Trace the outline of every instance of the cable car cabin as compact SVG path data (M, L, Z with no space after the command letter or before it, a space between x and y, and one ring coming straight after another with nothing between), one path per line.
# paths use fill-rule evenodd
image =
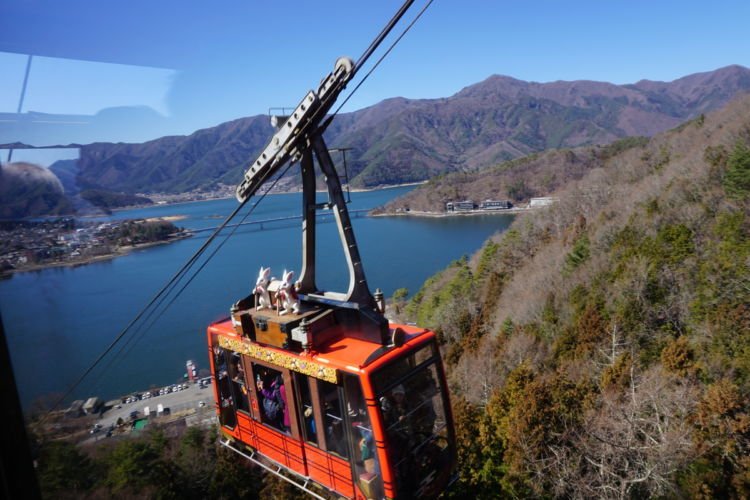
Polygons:
M315 495L308 485L313 482L330 492L348 498L364 499L434 497L441 493L452 479L456 456L452 420L443 370L433 332L415 327L389 324L387 328L395 341L387 346L361 338L346 309L316 305L301 313L280 316L273 310L233 310L232 318L210 325L208 332L216 405L224 445L256 461L258 454L274 465L272 473L285 468L296 485Z

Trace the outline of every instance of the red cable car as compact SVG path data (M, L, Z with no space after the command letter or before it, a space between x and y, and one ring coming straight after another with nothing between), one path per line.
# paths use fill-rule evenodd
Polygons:
M277 130L268 145L248 170L237 190L237 198L243 204L286 163L299 161L302 177L302 268L298 282L292 283L292 273L285 273L283 280L270 281L270 269L262 268L254 292L233 305L230 318L208 326L209 351L222 444L317 497L326 492L352 499L434 497L440 494L454 478L456 454L454 430L443 369L434 333L426 329L388 323L382 293L370 294L340 182L322 134L332 120L328 114L339 94L413 2L408 0L356 64L348 58L339 58L332 73L323 79L316 91L311 89L290 115L271 118ZM315 281L316 212L327 211L335 216L349 272L349 286L345 294L320 290ZM328 188L328 202L318 203L316 199L316 163Z
M311 481L342 497L362 499L434 497L441 493L452 478L455 461L454 435L444 376L434 332L401 325L388 326L395 342L385 345L358 338L348 311L324 305L289 318L253 310L236 312L232 319L210 325L208 332L218 413L225 445L255 461L261 454L271 465L260 463L273 472L288 471L284 478L315 495ZM303 348L296 339L301 334L320 340ZM290 336L282 331L296 323L300 324Z

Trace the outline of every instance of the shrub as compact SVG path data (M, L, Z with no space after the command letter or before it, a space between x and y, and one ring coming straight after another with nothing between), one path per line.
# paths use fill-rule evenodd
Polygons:
M729 195L735 198L747 198L750 193L750 148L742 142L738 142L727 160L727 169L723 180L724 188Z

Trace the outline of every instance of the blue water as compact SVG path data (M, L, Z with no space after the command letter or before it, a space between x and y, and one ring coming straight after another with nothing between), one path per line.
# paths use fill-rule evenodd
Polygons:
M22 402L27 407L40 397L63 393L91 364L212 233L208 231L178 242L135 251L123 257L88 265L17 274L0 283L0 307ZM274 276L280 277L285 268L299 272L301 260L301 231L298 220L265 225L262 231L255 225L239 227L167 311L147 319L145 328L131 331L113 351L120 355L107 357L73 394L73 399L94 395L110 398L149 387L181 381L186 359L195 359L200 369L208 366L205 333L208 323L227 316L232 303L249 293L261 266L271 266ZM353 223L370 289L381 288L387 297L401 286L416 294L423 281L459 257L475 252L489 236L508 227L513 216L490 215L449 218L384 217L353 217ZM237 205L234 199L180 204L117 212L112 219L179 215L186 217L175 224L193 229L217 227ZM328 216L318 227L317 286L330 291L346 291L348 275L335 223ZM268 195L247 220L251 221L300 214L301 194ZM352 194L351 210L374 208L411 189L406 187ZM224 240L221 236L209 249L209 253Z

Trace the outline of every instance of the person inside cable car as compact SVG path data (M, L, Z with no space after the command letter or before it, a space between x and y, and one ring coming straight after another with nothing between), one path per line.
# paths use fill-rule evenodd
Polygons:
M383 412L386 427L389 432L401 440L406 439L411 434L409 414L410 415L408 402L404 385L400 384L392 389L389 397L385 396L381 398L381 408Z
M285 389L281 374L275 370L269 369L261 369L256 380L257 388L259 393L262 397L261 407L263 411L264 422L284 432L288 432L289 426L289 422L288 409L286 404Z
M434 427L437 416L434 407L432 399L438 392L435 380L426 372L414 378L412 386L415 388L415 397L411 398L413 405L411 411L411 420L415 437L420 442L426 439L434 433Z
M233 382L239 382L244 384L244 369L243 369L240 356L236 353L232 353L229 368L229 374Z
M325 401L324 408L324 412L326 436L326 441L329 445L329 450L343 457L347 457L346 442L344 431L343 419L339 410L338 400L334 401Z
M279 395L281 400L282 406L282 412L283 417L282 419L283 429L288 435L291 429L290 426L289 408L287 402L286 387L280 374L277 378L279 390Z
M375 454L375 449L374 445L373 434L371 430L360 427L359 429L362 437L358 443L359 447L360 459L366 472L378 475L380 474L380 470L379 463Z
M307 431L308 440L312 442L317 442L316 425L312 407L307 407L303 413L306 427Z
M225 350L217 346L213 350L216 373L216 380L219 396L220 413L219 417L221 424L231 428L236 425L236 419L234 403L226 359Z

